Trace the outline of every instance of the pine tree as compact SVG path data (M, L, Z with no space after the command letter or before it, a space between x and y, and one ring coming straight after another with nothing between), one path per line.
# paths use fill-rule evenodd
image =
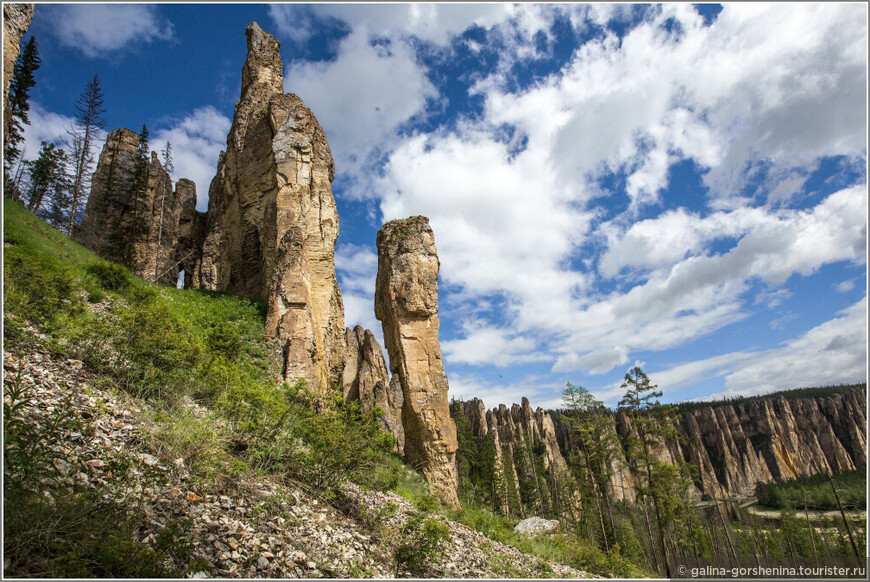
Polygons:
M32 212L39 213L45 201L51 202L62 199L64 191L68 189L69 183L66 173L67 157L65 152L53 144L42 141L39 155L37 159L31 162L26 162L29 175L29 187L28 191L29 199L28 207Z
M612 466L619 447L611 422L609 412L601 401L595 399L590 392L581 386L574 386L569 381L562 393L562 400L565 408L562 412L573 437L578 445L579 455L572 459L572 468L579 479L592 493L604 547L607 552L614 543L615 530L607 487L613 473Z
M662 404L659 400L662 394L637 365L625 375L622 388L628 389L619 404L633 423L636 434L626 438L626 453L629 460L635 464L638 474L638 490L643 498L652 500L658 530L659 548L664 564L666 577L671 578L668 548L665 539L665 523L672 521L685 511L685 493L687 486L684 463L677 459L678 467L664 462L655 455L655 450L665 447L667 441L680 439L676 427L679 420L676 406Z
M98 77L94 75L76 102L76 117L74 127L69 131L72 141L72 158L73 166L71 207L66 235L71 236L73 228L76 222L79 207L83 205L89 185L96 154L91 150L97 131L105 128L106 123L103 117L105 110L103 104L104 100Z
M41 63L35 38L31 36L25 48L16 60L13 71L13 76L10 87L7 106L4 112L5 131L4 174L8 180L8 175L15 162L21 155L21 151L18 146L23 140L23 126L29 124L29 91L35 84L34 72L39 68Z
M171 142L167 140L165 148L161 152L163 160L163 167L166 172L170 174L174 172L174 164L172 154Z

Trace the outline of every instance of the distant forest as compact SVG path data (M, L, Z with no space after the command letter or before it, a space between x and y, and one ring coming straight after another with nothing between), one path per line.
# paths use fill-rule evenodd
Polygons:
M787 400L792 400L825 397L849 392L860 389L866 393L867 383L857 383L790 389L752 396L728 398L714 401L693 401L677 403L678 412L682 415L704 408L714 408L722 406L730 406L744 404L756 401L782 397Z

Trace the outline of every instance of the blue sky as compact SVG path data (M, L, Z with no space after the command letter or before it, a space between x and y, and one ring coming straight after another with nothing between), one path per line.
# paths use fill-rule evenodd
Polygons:
M856 3L703 5L495 4L240 4L38 5L29 33L36 35L44 65L36 73L27 151L32 157L40 140L61 140L76 98L95 73L104 89L108 128L149 126L154 150L172 141L177 177L194 179L202 211L219 151L224 149L245 56L244 27L253 20L281 40L286 90L300 95L322 124L336 160L335 193L342 224L335 256L348 325L361 324L381 335L373 310L377 229L387 220L421 214L430 217L441 262L440 335L452 397L480 397L491 407L527 396L534 406L557 407L566 381L584 386L611 406L619 399L624 372L639 362L669 402L867 379L867 5Z

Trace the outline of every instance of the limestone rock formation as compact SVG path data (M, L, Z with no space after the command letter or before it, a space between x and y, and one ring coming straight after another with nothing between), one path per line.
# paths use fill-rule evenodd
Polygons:
M683 442L668 441L656 454L663 461L673 463L679 458L698 468L698 478L690 495L696 499L706 494L716 497L753 496L756 484L791 479L832 471L854 470L866 463L866 404L864 390L856 389L844 393L815 398L786 399L782 396L756 399L736 404L716 404L686 413L677 428ZM618 460L610 486L610 493L616 498L631 502L635 495L635 481L623 458ZM633 432L631 422L622 411L612 414L614 430L623 438ZM561 448L566 452L576 446L567 431L561 429L558 433Z
M401 419L403 399L401 388L396 382L391 383L381 347L371 331L357 326L353 329L346 329L346 359L342 382L343 393L346 401L359 401L363 410L367 412L377 407L384 411L383 423L384 429L396 438L396 452L400 455L404 455L404 432Z
M178 263L176 258L182 211L180 196L185 196L189 206L191 197L195 208L195 188L190 180L178 190L173 191L171 179L153 151L147 167L147 181L144 192L136 192L134 187L139 141L139 135L132 130L122 128L110 131L99 158L82 224L74 233L75 239L104 258L125 264L133 273L153 282L165 285L175 285L178 274Z
M527 398L523 398L520 404L515 404L508 408L503 404L487 412L482 401L475 398L464 403L463 411L471 426L472 433L475 438L490 438L495 448L494 481L497 485L494 494L494 506L503 514L523 517L529 514L560 514L569 513L576 508L578 499L572 492L567 464L560 450L555 426L550 414L539 408L533 411Z
M219 161L217 174L210 187L207 232L194 286L263 299L267 304L267 333L283 342L284 378L292 383L302 377L317 388L341 384L344 361L343 305L335 274L334 249L340 223L330 185L334 177L333 158L320 124L297 95L283 93L283 65L277 40L252 22L246 29L248 55L242 73L241 99L237 102L226 151Z
M458 482L455 461L457 446L456 427L449 414L447 377L444 369L438 336L437 282L440 265L437 255L433 233L427 218L419 216L390 222L380 229L377 236L378 262L375 301L375 315L382 322L392 377L397 380L403 392L402 422L405 433L405 460L421 471L433 490L448 504L459 506L457 494Z
M3 95L4 111L4 127L8 127L9 122L8 99L8 94L13 75L15 62L19 56L21 39L27 31L33 17L35 5L22 3L3 3L3 69L4 91ZM6 137L4 132L4 152L7 145Z
M202 246L205 235L205 213L198 213L196 209L197 197L195 183L182 177L176 184L175 196L180 206L177 241L175 252L175 261L179 269L184 272L184 288L193 288L196 280L195 274L201 259Z

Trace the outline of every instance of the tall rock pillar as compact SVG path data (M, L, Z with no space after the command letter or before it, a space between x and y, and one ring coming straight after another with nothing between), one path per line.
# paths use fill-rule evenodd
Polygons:
M457 492L456 453L458 446L455 425L449 414L448 385L438 338L439 325L437 299L437 283L440 266L436 251L433 232L427 218L419 216L386 223L377 234L378 262L375 301L375 315L382 323L393 379L397 378L403 393L402 419L405 435L405 460L421 471L432 489L448 504L459 507Z
M211 185L208 224L195 286L258 298L267 302L266 334L281 341L284 359L283 376L289 383L305 378L314 389L341 384L345 349L343 306L334 268L334 249L340 225L331 186L334 175L333 158L320 124L298 96L283 91L283 69L279 41L252 22L246 29L248 55L242 71L241 99L237 102L225 154L221 156L216 177Z

